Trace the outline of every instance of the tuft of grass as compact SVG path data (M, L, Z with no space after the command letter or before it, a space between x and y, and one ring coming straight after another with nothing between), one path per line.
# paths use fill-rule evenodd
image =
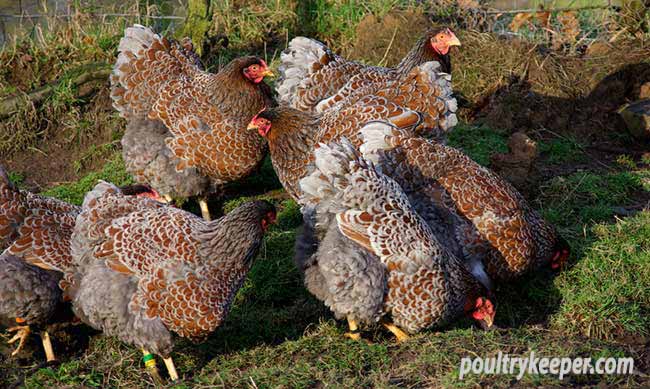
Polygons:
M77 181L72 183L57 186L50 188L42 193L43 195L50 196L75 204L80 205L83 201L85 194L93 188L97 184L98 180L104 180L119 186L134 184L132 177L126 172L122 158L121 153L117 152L108 161L101 171L91 173L81 178Z
M8 173L9 180L14 184L19 187L21 187L25 180L25 176L21 173L10 171Z
M630 201L630 197L634 192L644 190L643 172L627 172L609 173L601 175L589 172L578 172L565 177L557 177L542 185L541 189L542 195L537 200L538 205L547 219L559 226L573 230L577 234L581 233L584 226L609 220L614 214L613 207L624 205Z
M453 147L459 148L476 162L485 166L489 165L491 155L498 153L504 153L508 151L507 140L506 135L498 132L486 126L479 126L463 123L459 123L448 136L448 144Z
M575 137L568 136L566 137L558 138L543 142L539 142L539 150L542 155L547 157L549 163L554 164L573 162L584 161L585 157L583 146L578 141Z
M618 221L614 224L598 224L590 228L596 239L584 250L584 254L573 268L563 273L558 281L563 298L563 302L557 315L553 316L553 326L569 333L578 333L584 336L603 339L619 338L626 335L636 337L650 335L650 211L643 211L634 216Z

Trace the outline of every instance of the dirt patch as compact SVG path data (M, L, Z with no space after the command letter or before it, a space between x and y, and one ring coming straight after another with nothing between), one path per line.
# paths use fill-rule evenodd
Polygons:
M13 172L21 174L25 177L25 184L29 189L37 190L58 184L76 180L80 176L103 167L106 159L119 149L119 142L124 126L112 107L106 84L98 93L78 105L52 123L53 129L42 136L35 136L34 143L27 150L15 152L0 158L0 162ZM38 131L32 128L31 131Z
M588 47L582 55L566 55L529 42L498 38L490 34L469 32L460 35L464 45L458 55L454 72L454 87L469 103L463 114L466 119L483 119L492 126L513 131L544 128L562 134L573 134L586 139L613 133L626 133L626 127L616 111L622 104L638 99L643 85L650 81L650 49L638 41L631 40L612 43L598 42L592 51Z

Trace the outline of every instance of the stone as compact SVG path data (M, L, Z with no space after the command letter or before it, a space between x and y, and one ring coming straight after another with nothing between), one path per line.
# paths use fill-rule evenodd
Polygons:
M618 111L618 112L625 122L630 133L635 137L641 139L650 139L650 98L623 105Z

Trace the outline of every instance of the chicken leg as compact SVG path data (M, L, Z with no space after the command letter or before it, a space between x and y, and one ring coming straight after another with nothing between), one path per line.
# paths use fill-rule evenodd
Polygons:
M382 323L384 326L386 328L396 336L398 344L399 343L407 340L411 337L408 334L392 323Z
M143 357L143 361L148 372L152 377L157 384L162 385L163 381L158 371L154 357L148 350L142 349Z
M171 380L174 381L178 380L178 374L175 367L174 363L171 357L167 357L169 358L164 358L163 360L166 366Z
M47 362L51 362L56 360L53 349L49 334L46 330L41 333L41 338L43 346L45 351Z
M17 332L7 343L12 344L19 340L19 343L17 347L11 354L13 356L17 355L23 347L28 336L30 335L31 331L30 327L27 325L23 326L15 326L7 329L8 332ZM17 323L20 319L16 319Z
M358 327L358 323L354 320L349 317L347 319L350 331L343 335L353 340L361 340L361 338Z
M201 209L202 217L207 221L211 221L211 217L208 205L206 198L203 198L203 197L198 199L199 204Z

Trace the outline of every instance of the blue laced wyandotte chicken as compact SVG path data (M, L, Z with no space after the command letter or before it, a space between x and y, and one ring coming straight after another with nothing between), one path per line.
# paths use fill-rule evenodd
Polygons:
M148 362L152 352L163 357L171 378L175 380L178 376L170 355L173 348L173 334L199 342L219 326L228 314L233 299L252 264L263 241L264 232L275 220L276 211L273 205L265 201L256 201L245 203L219 219L207 221L188 212L150 199L125 196L117 187L102 181L86 196L72 236L72 253L75 269L69 281L74 292L73 307L79 318L92 327L142 349Z

